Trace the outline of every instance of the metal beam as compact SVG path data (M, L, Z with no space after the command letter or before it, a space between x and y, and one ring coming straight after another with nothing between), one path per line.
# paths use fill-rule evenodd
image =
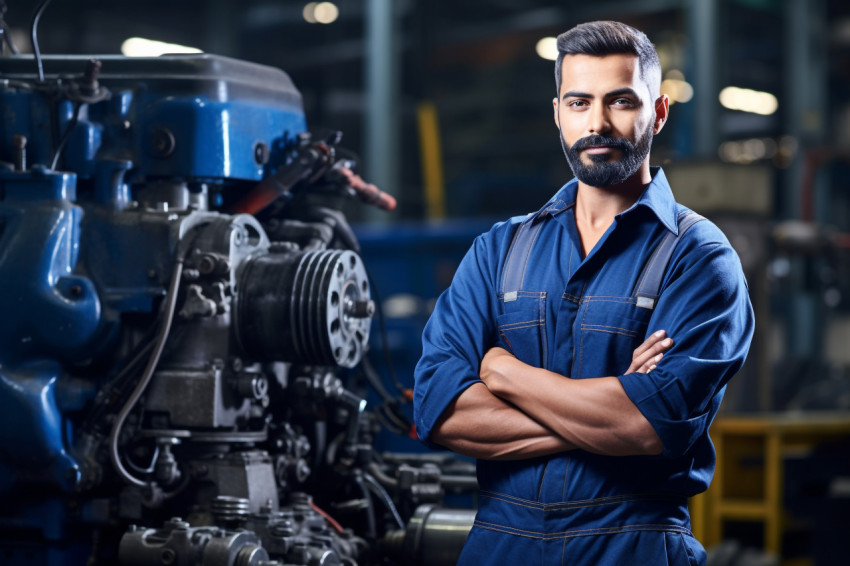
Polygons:
M400 156L399 152L398 79L400 73L397 65L399 58L394 47L397 23L393 8L393 0L368 0L366 18L366 52L365 79L367 95L364 162L364 175L382 190L394 195L399 193L400 184L399 165ZM381 219L383 215L373 214L371 219Z
M718 0L688 0L687 13L690 42L694 95L690 110L693 114L693 154L698 157L711 157L716 155L719 141L718 121L719 111L718 65L717 60L719 26L718 25Z

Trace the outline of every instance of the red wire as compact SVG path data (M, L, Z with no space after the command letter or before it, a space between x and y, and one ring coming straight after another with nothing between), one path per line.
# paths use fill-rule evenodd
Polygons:
M331 525L336 530L340 533L343 533L344 531L343 527L334 519L330 515L320 508L311 500L310 505L312 509L325 518Z

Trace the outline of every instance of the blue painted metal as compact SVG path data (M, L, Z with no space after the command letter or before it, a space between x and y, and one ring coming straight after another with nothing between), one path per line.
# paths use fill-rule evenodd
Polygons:
M131 59L115 56L100 56L103 66L98 82L112 92L110 99L83 106L64 153L64 168L78 174L81 179L93 176L98 158L119 158L133 162L135 181L156 177L260 181L268 171L254 159L256 145L262 143L271 148L307 129L299 94L286 74L277 69L209 55ZM0 89L0 103L4 108L4 120L0 122L0 160L13 162L13 153L9 142L13 134L24 134L28 139L29 162L47 164L51 157L51 140L55 138L54 122L51 116L50 93L18 88L11 81L5 89ZM43 58L46 79L82 73L88 57L56 56ZM13 81L34 79L34 63L30 56L14 56L0 60L0 73ZM53 108L61 132L72 116L73 102L61 99ZM173 149L163 150L158 144L162 135L173 137Z
M142 210L133 208L136 190L162 179L218 187L213 202L228 190L247 190L272 171L256 155L260 143L279 155L306 127L299 93L281 70L203 54L136 60L104 55L100 84L110 90L110 98L91 103L70 100L56 87L84 70L87 57L45 57L46 83L36 86L34 61L28 56L0 57L0 163L0 210L0 497L18 504L0 510L0 528L36 532L35 541L63 541L54 546L26 542L2 548L3 564L64 564L85 562L86 548L66 539L66 529L75 519L67 504L80 479L81 467L73 452L74 424L103 383L105 375L79 372L100 360L108 368L124 316L129 313L153 314L157 298L163 296L176 240L172 217L153 220ZM76 103L81 107L55 171L47 170L60 138L71 125ZM26 136L26 167L14 172L13 135Z

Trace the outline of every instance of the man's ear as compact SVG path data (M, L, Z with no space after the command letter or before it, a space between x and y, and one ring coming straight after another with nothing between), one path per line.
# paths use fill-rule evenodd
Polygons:
M667 94L662 94L655 100L655 120L652 133L657 134L661 131L669 116L669 98Z
M560 130L559 116L558 111L559 110L558 99L556 96L552 101L553 107L553 117L557 128Z

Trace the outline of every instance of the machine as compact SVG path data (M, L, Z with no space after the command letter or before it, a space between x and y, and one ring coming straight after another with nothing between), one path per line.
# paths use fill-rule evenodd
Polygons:
M317 135L307 130L299 92L282 70L212 55L177 55L152 58L43 56L35 54L0 57L0 321L0 560L8 565L257 566L453 563L471 525L472 511L441 508L445 490L474 487L470 466L439 455L382 455L374 446L382 422L406 434L410 427L403 411L404 391L389 392L367 358L375 306L371 281L342 208L352 198L391 210L395 201L356 174L357 163L341 148L339 132ZM367 385L381 401L367 407Z

